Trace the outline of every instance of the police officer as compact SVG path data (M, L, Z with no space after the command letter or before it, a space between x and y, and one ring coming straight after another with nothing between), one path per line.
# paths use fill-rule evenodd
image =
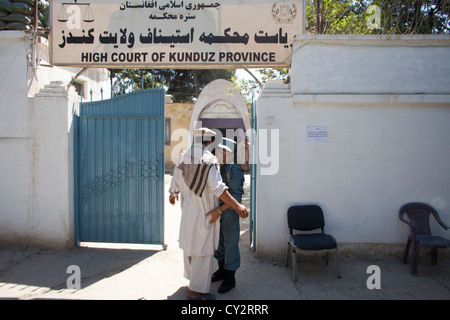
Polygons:
M212 275L212 282L224 280L218 290L219 293L226 293L236 286L235 273L240 266L240 253L239 249L240 227L240 217L235 211L225 204L221 204L221 206L212 212L220 215L220 232L219 245L214 256L218 261L219 269ZM228 186L230 194L240 203L244 192L243 186L244 184L244 172L233 162L236 143L232 140L224 138L221 144L217 146L222 149L221 175L223 182ZM245 218L248 216L240 216Z

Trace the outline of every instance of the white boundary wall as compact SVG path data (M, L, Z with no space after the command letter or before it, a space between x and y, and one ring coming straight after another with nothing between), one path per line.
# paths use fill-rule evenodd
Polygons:
M67 90L68 85L72 79L81 69L48 67L48 50L44 38L38 45L37 56L40 60L37 68L33 70L31 42L26 33L19 31L1 31L0 38L1 65L0 71L0 246L38 247L43 248L69 248L73 246L74 217L73 200L74 173L73 166L73 115L77 110L80 98L73 89ZM100 99L100 87L104 89L105 100L110 94L110 85L106 70L88 70L77 79L84 83L86 91L94 90L93 99Z
M409 232L409 227L398 220L398 210L404 203L416 201L429 203L437 209L443 221L450 225L450 66L450 36L316 36L302 35L296 37L290 85L277 82L268 83L257 101L258 115L258 129L278 129L280 138L280 157L278 174L268 176L259 174L257 178L257 237L256 246L258 255L285 254L288 234L286 212L289 207L296 204L318 204L325 210L326 232L333 234L341 245L363 250L378 248L384 250L403 249ZM306 126L328 126L328 142L306 142ZM450 234L432 222L432 231L448 238Z

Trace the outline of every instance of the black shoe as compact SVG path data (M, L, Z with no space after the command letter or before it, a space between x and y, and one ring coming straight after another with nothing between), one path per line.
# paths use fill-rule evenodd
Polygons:
M225 270L225 278L223 282L220 287L219 286L218 292L222 294L227 292L234 288L236 286L235 275L235 271L233 271Z
M212 276L212 277L211 281L214 282L221 281L219 280L225 279L225 272L224 265L225 261L223 260L219 261L218 262L219 268Z

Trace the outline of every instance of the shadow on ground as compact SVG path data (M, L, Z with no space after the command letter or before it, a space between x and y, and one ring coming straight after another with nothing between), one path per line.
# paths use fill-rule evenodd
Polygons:
M17 286L22 285L26 286L47 287L55 290L60 289L67 288L67 279L73 274L73 270L68 272L68 267L74 265L79 267L81 271L81 279L82 287L85 288L101 280L115 275L150 257L159 251L151 250L104 249L94 248L83 248L79 247L68 251L44 251L36 249L29 249L25 250L17 249L0 249L0 286Z

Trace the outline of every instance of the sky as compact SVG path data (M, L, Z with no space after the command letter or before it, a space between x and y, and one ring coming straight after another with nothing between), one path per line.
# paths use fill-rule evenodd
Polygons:
M236 76L238 79L245 80L253 80L253 78L243 69L237 69L236 72ZM259 75L259 73L253 71L258 70L256 69L249 69L254 75L258 77Z

